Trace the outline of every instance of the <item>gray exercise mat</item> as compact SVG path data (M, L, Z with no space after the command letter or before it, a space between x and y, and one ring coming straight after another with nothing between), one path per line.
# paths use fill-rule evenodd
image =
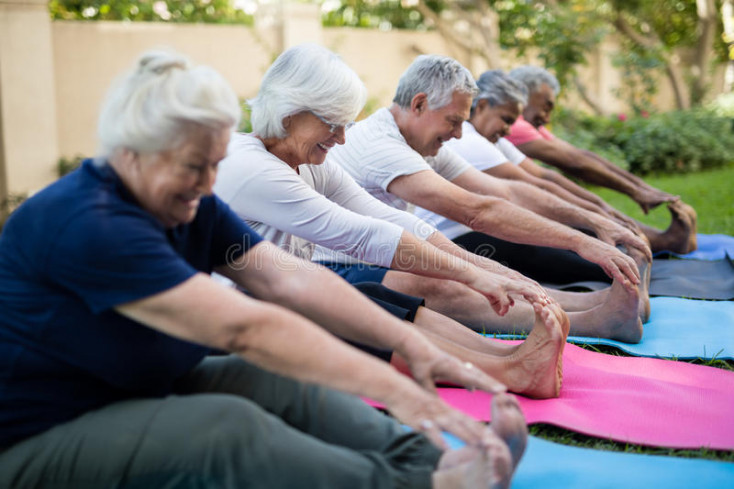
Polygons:
M657 259L653 260L650 288L650 296L656 296L681 297L695 299L722 300L729 300L734 299L734 263L728 255L722 260L697 260ZM599 290L610 286L606 282L583 281L560 285L546 285L550 287L565 290Z

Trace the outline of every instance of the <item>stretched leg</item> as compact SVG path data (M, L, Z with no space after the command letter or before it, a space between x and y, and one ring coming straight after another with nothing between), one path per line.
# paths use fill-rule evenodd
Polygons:
M426 298L426 306L455 320L476 331L492 333L518 333L530 331L535 323L535 316L531 306L523 301L518 301L506 316L500 317L495 314L484 297L464 285L455 282L428 278L390 270L385 276L383 284L393 289L409 294L419 295ZM576 335L603 337L636 343L640 341L642 332L642 324L640 318L640 294L638 288L628 289L616 280L609 289L603 301L582 310L568 311L571 334ZM565 310L567 305L560 303L561 307ZM581 297L587 293L576 293ZM601 293L595 297L602 298Z
M119 402L88 413L21 442L0 453L0 487L44 487L84 489L101 487L158 488L218 487L222 488L363 487L427 487L441 453L422 435L404 432L395 421L370 408L357 398L313 386L308 386L261 371L236 358L222 357L207 362L183 383L190 389L206 387L215 392ZM266 404L269 412L253 400L231 393L241 390L252 392Z
M474 333L463 326L425 308L420 309L414 324L438 347L462 360L470 362L508 387L511 391L531 397L540 398L557 397L560 391L562 376L562 353L568 331L567 318L560 309L537 308L535 324L527 339L518 345L509 345ZM402 359L394 354L392 362L400 371L406 371L407 367Z
M508 331L519 329L529 330L535 320L531 306L523 301L518 301L505 316L500 317L493 310L487 298L466 286L457 282L420 276L405 272L390 270L386 274L382 284L392 289L408 294L424 297L428 308L454 319L476 331L487 332L499 330Z
M558 302L562 306L563 310L569 313L572 312L588 310L605 302L608 298L610 288L608 287L597 291L585 292L571 292L559 290L551 288L546 288L548 295Z
M604 303L586 311L572 312L568 314L571 322L570 334L574 335L607 338L632 343L637 343L641 340L643 328L640 316L640 295L638 289L631 290L615 280L609 291L608 298Z
M123 402L86 414L77 419L13 446L0 455L0 487L45 487L83 489L107 487L134 488L188 488L207 487L230 488L357 487L399 487L396 481L404 478L422 487L429 487L431 473L441 453L417 435L397 433L382 440L381 446L356 450L328 443L288 425L247 399L225 394L205 394ZM361 436L358 426L341 426L357 437Z

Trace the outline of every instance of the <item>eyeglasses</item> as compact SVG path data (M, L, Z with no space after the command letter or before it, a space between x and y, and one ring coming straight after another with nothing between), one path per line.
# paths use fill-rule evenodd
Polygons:
M310 113L318 118L322 122L329 127L329 131L334 134L342 127L345 131L349 129L354 126L355 122L353 121L349 122L345 124L337 124L330 122L321 116L313 112Z

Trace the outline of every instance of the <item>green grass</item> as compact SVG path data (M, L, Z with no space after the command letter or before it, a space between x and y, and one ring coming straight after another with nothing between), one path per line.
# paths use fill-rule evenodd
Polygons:
M644 178L648 183L655 187L680 196L687 203L694 207L698 215L698 232L709 234L723 234L734 235L734 164L725 168L691 174L663 176L650 175ZM537 424L529 427L530 433L553 442L574 446L620 452L708 459L730 462L734 462L734 451L725 451L702 448L698 450L677 450L622 443L583 435L561 428L546 424ZM670 220L668 210L663 205L645 216L637 205L628 197L608 189L593 187L591 189L613 206L626 214L647 224L659 228L666 228ZM700 365L734 371L734 362L720 359L704 360L699 359L686 362ZM607 354L628 356L614 347L597 345L581 345L585 348Z

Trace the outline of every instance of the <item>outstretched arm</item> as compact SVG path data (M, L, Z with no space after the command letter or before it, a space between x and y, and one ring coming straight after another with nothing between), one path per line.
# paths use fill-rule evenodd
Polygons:
M511 181L497 178L474 169L470 169L454 179L453 183L471 192L505 198L511 202L540 215L572 227L591 231L601 240L614 246L620 244L636 249L651 257L647 244L630 230L599 214L576 206L550 193L524 182Z
M599 196L580 186L560 173L540 166L529 158L521 162L519 167L528 173L543 180L554 183L576 196L589 202L598 207L607 216L614 219L621 224L635 231L638 225L633 219L617 210L602 199Z
M592 192L580 186L557 171L542 167L529 158L527 158L518 165L520 169L531 175L544 181L551 182L572 194L601 208L607 211L610 206L600 197Z
M674 201L676 197L660 192L651 192L638 184L637 180L629 177L629 172L620 169L611 163L590 152L579 149L559 139L548 140L540 139L517 145L519 149L529 157L543 161L587 182L612 189L623 193L635 200L645 211L665 201Z
M639 273L633 260L615 248L585 234L538 215L500 198L480 195L468 191L446 180L430 169L394 179L388 186L388 191L407 201L466 225L476 231L483 232L512 242L572 250L584 258L600 265L609 276L630 285L639 283Z
M440 232L436 231L426 239L427 241L441 250L458 257L484 270L516 280L524 281L535 286L540 286L537 282L527 277L516 271L509 268L494 260L468 251L450 240Z
M553 181L549 179L545 179L535 175L523 169L522 164L518 165L507 162L482 171L489 175L498 178L528 183L553 194L579 207L598 213L605 214L604 210L596 203L579 196ZM525 161L532 163L528 158Z
M514 303L514 297L521 297L532 303L546 305L549 301L547 294L537 283L526 280L521 280L504 273L497 273L476 265L471 261L467 261L457 253L448 253L426 241L419 239L408 232L404 232L397 249L390 268L429 277L455 281L462 283L485 296L497 314L501 316L505 314Z

